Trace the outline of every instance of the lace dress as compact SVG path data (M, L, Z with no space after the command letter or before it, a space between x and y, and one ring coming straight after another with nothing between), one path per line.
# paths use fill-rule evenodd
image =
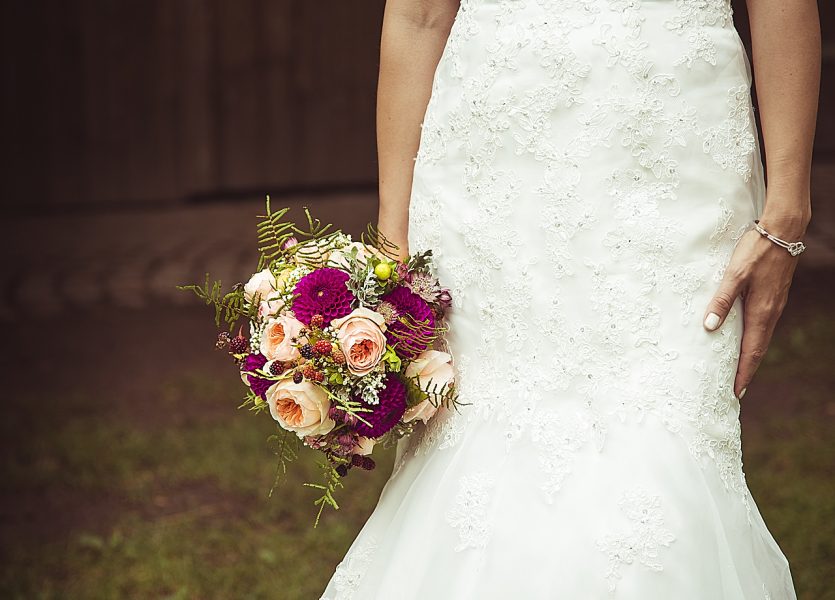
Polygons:
M434 77L415 165L410 211L409 250L434 250L438 275L454 294L448 339L465 408L440 415L399 446L395 467L376 508L331 579L323 600L480 599L783 600L796 598L787 561L767 529L746 484L742 466L738 401L732 391L743 322L738 303L719 332L706 333L700 321L736 242L760 211L765 191L750 94L751 68L733 23L730 0L463 0Z

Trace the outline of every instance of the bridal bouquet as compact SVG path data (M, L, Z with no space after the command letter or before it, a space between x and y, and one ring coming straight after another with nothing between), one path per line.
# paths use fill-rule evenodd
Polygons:
M311 218L306 208L307 229L284 219L289 209L271 210L269 196L258 226L260 259L256 273L224 294L220 281L211 282L207 273L205 285L182 286L215 307L215 324L228 326L218 335L217 348L226 349L238 365L247 392L242 407L269 414L277 423L278 433L269 438L279 459L277 482L286 472L288 463L295 459L300 445L321 452L324 482L304 484L320 490L318 519L326 505L339 509L334 493L351 469L373 470L375 463L370 455L376 444L389 444L410 433L417 422L430 420L440 406L454 406L457 400L450 354L443 351L444 314L451 304L450 294L431 273L431 251L415 254L402 261L395 256L396 247L371 226L360 242Z

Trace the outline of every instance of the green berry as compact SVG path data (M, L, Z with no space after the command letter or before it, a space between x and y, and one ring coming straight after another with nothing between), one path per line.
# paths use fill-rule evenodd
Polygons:
M392 272L392 268L390 263L386 262L379 262L374 269L374 272L378 279L382 281L388 280L391 276Z

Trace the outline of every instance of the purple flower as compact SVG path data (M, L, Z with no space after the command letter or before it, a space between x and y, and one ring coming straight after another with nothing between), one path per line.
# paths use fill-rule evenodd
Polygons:
M301 278L294 289L294 294L298 296L293 301L292 309L296 318L306 325L310 324L311 317L316 314L321 314L326 324L332 320L350 314L354 296L346 286L349 276L346 272L335 268L323 267L315 270Z
M255 394L265 400L266 391L276 382L271 380L259 377L255 375L247 374L245 372L252 372L263 367L267 361L266 357L261 354L248 354L245 358L241 367L242 375L246 382Z
M394 373L389 373L385 378L385 387L378 392L379 403L375 405L368 404L357 397L353 398L362 403L365 408L372 409L368 412L360 412L359 416L370 424L358 420L355 427L356 432L365 437L378 438L393 428L400 420L406 410L407 402L407 392L406 387L402 380Z
M397 266L396 271L399 279L407 283L411 281L411 274L406 263L399 262Z
M406 287L399 286L383 296L378 311L384 314L392 315L387 320L386 338L397 354L408 359L413 359L430 345L433 337L435 326L435 318L431 309L426 301ZM400 318L406 316L406 323Z

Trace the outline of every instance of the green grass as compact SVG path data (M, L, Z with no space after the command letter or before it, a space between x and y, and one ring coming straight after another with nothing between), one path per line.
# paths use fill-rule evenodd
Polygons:
M258 598L315 599L370 511L391 468L390 452L374 473L348 476L339 514L326 513L318 529L313 529L315 491L299 485L318 477L315 462L308 455L295 465L288 480L268 499L274 465L265 439L274 428L269 418L231 409L241 390L230 373L193 372L155 386L152 398L136 412L89 391L69 393L61 401L61 410L34 411L36 398L15 398L10 416L0 426L5 437L20 439L4 457L5 476L0 486L3 496L27 503L41 524L7 528L0 581L0 598ZM746 470L750 487L770 529L790 559L800 599L835 600L831 583L835 578L835 495L832 484L835 466L835 401L830 393L835 377L822 358L835 334L835 320L822 311L778 339L744 405L757 415L744 423ZM783 397L793 410L783 409Z
M318 529L313 529L316 491L302 486L301 481L317 481L319 474L313 455L305 455L293 466L290 479L277 487L272 498L267 497L274 480L274 463L265 439L273 430L270 418L232 409L186 422L133 423L122 415L103 415L83 410L90 402L87 397L67 400L67 414L89 413L58 423L35 421L39 429L6 461L3 491L11 494L20 489L34 490L44 497L54 496L65 517L82 521L80 527L71 523L65 531L41 532L40 544L15 538L13 552L7 548L0 578L0 598L315 598L373 506L391 466L391 454L384 454L379 469L369 474L351 474L339 498L347 499L337 518L326 512ZM231 405L240 391L232 378L229 388L201 389L203 400L211 406ZM195 389L194 376L163 386L163 396L178 397ZM160 409L172 407L163 401ZM181 403L181 411L192 410Z
M832 584L835 579L835 393L835 372L832 368L832 341L835 337L835 317L820 310L805 317L802 323L784 325L769 351L756 379L756 394L751 394L751 403L767 398L767 406L758 408L759 418L743 430L744 454L749 485L769 528L788 557L799 598L803 600L832 600L835 596Z

